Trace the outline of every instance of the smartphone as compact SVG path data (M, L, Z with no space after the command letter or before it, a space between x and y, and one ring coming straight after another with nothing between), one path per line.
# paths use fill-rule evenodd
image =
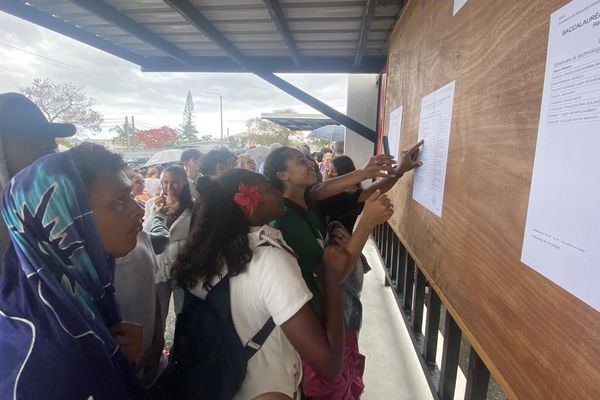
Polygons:
M390 149L389 145L388 136L383 136L382 139L383 148L384 154L390 155Z

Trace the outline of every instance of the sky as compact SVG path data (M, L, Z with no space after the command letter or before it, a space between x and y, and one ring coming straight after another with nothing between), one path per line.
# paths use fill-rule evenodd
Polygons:
M50 78L57 82L84 85L88 95L95 98L99 103L94 108L104 115L103 131L95 136L104 139L115 135L109 129L123 123L125 116L135 116L136 128L147 129L163 126L177 127L181 124L186 95L189 89L193 97L196 116L196 126L200 135L220 136L219 98L206 92L219 93L223 99L224 131L236 134L246 131L245 120L279 109L290 108L302 113L317 113L313 109L252 74L180 73L143 73L136 65L59 34L0 11L0 92L16 91L31 84L35 78ZM341 112L346 112L347 74L281 74L279 76Z

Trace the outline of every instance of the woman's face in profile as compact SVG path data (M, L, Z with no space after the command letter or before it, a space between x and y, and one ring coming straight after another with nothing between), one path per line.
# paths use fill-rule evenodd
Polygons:
M125 171L99 174L88 189L91 204L100 237L105 251L115 257L123 257L133 250L137 242L137 234L142 230L142 219L144 212L142 208L130 195L132 187L130 182L125 173Z

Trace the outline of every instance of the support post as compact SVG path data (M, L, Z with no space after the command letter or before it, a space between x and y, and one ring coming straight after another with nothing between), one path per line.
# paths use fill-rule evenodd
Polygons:
M362 124L338 111L312 96L275 75L271 73L258 72L254 73L261 78L308 105L312 107L331 118L335 120L344 126L373 142L375 142L377 137L376 132Z

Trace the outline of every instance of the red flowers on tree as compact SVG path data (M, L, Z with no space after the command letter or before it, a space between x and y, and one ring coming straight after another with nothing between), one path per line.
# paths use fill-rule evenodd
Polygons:
M174 142L177 138L177 132L173 129L166 126L162 126L164 127L154 129L144 130L136 132L136 137L137 141L141 144L147 149L152 149L161 148L166 146Z

